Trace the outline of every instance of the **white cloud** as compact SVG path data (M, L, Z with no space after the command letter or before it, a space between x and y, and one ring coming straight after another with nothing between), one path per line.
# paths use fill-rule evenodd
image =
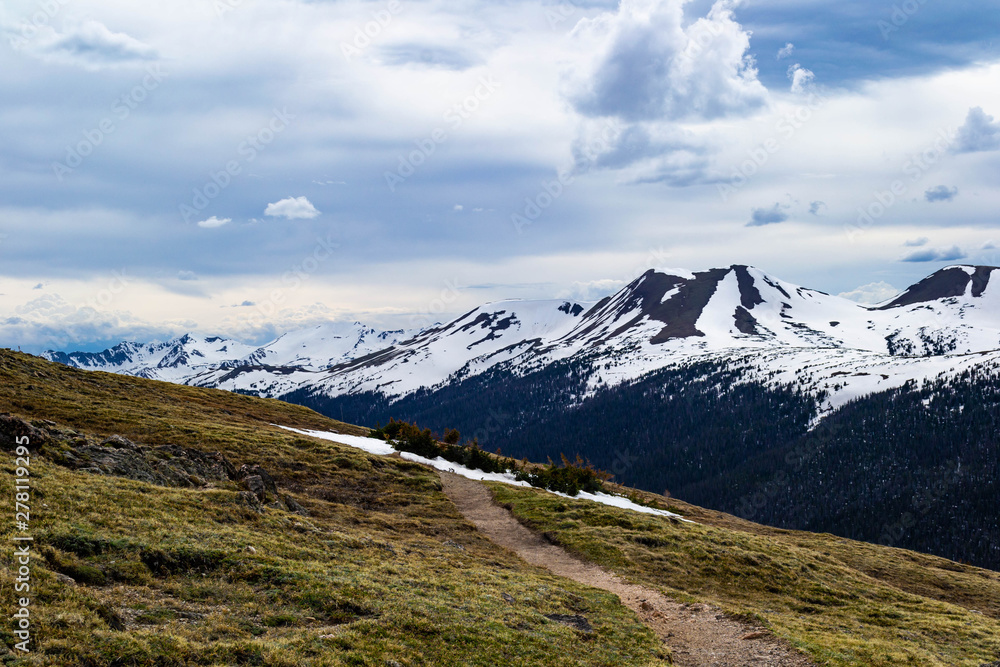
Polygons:
M808 89L815 80L815 74L811 71L802 67L801 65L795 64L788 69L788 76L791 81L790 91L793 93L800 93Z
M589 117L613 116L629 121L712 119L749 111L765 106L767 91L757 78L755 64L748 54L750 35L733 18L732 10L739 2L718 0L706 16L684 27L684 0L623 0L616 12L606 12L593 19L583 19L574 31L590 61L576 68L577 75L570 85L568 96L578 112Z
M958 153L963 153L1000 150L1000 122L995 122L993 116L987 115L981 107L975 107L969 109L965 124L959 129L957 142L954 150Z
M0 340L27 345L39 350L44 347L62 349L83 343L102 341L109 343L125 340L148 341L174 334L178 329L172 329L166 324L155 325L140 320L127 311L99 309L87 304L74 305L57 294L45 294L13 309L14 316L0 316ZM193 323L180 323L189 326Z
M197 222L197 226L204 228L217 228L225 225L231 222L232 218L225 218L221 219L215 216L213 216L205 220Z
M159 59L159 54L155 49L125 33L113 32L102 23L94 20L89 20L60 32L49 26L41 26L35 38L25 42L27 52L45 61L81 66L93 69ZM16 33L10 37L17 40Z
M898 289L886 282L880 281L861 286L849 292L839 294L839 296L861 304L871 305L881 303L894 297L900 293Z
M621 183L636 184L661 183L675 188L727 181L712 159L718 150L713 132L713 121L754 115L769 104L768 91L758 79L756 65L749 53L750 35L732 16L738 1L716 0L707 15L690 23L684 16L685 0L624 0L616 9L579 22L571 35L577 52L572 69L563 76L563 95L581 117L573 147L574 173L581 174L595 169L618 171Z
M305 196L283 199L275 203L268 204L264 213L266 216L277 217L282 217L290 220L295 219L313 219L317 217L321 214Z
M794 53L795 49L795 45L789 42L777 52L777 59L780 60L789 57Z

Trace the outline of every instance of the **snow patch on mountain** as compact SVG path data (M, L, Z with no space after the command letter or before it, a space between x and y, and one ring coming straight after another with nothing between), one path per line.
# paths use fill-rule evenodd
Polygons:
M1000 283L992 279L994 267L953 266L938 271L888 302L872 307L779 280L753 267L737 265L708 271L650 270L619 291L594 304L563 301L501 301L476 308L450 322L414 333L373 331L360 325L332 325L291 333L256 349L223 339L186 337L169 343L144 346L127 343L99 355L52 355L54 361L279 398L297 390L330 397L373 391L394 400L422 389L433 390L500 367L521 376L567 359L588 378L589 391L634 380L658 369L706 361L726 362L743 370L746 381L797 386L821 399L825 413L866 394L961 371L1000 356Z

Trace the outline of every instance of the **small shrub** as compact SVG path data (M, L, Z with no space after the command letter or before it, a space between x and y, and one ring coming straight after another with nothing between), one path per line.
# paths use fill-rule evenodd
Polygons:
M289 614L279 614L266 617L263 622L264 625L268 627L287 627L296 625L299 621L296 616Z
M179 616L175 610L167 608L159 608L152 610L143 612L137 615L135 620L137 624L148 625L162 625L174 620Z
M102 554L110 551L127 549L129 545L126 540L113 540L95 536L78 533L50 535L44 537L45 542L58 549L84 558Z
M532 486L575 496L581 491L596 493L603 490L603 482L611 478L610 474L597 470L578 456L575 462L570 462L566 457L562 456L562 466L557 466L550 461L548 468L528 472L523 464L519 464L511 458L491 454L481 449L476 438L466 444L457 444L459 436L458 431L450 429L446 431L445 442L436 442L430 429L421 429L415 425L390 419L389 424L372 430L368 436L390 442L395 449L408 452L430 459L442 458L465 467L490 473L514 473L517 480L529 482Z
M108 577L115 581L135 585L144 585L150 583L151 578L149 569L143 563L133 560L118 560L107 564L105 568Z
M218 569L222 564L225 558L225 553L217 550L205 550L189 547L182 547L173 549L143 549L140 553L141 560L149 570L158 575L183 574L193 572L207 573Z
M74 579L77 583L95 586L104 586L107 582L107 578L103 571L96 567L83 563L68 563L58 569L61 573Z
M566 457L562 455L562 466L555 465L551 460L546 468L528 472L522 470L517 473L516 478L521 481L525 481L535 487L563 493L575 497L581 491L592 493L597 493L603 490L603 482L610 478L609 474L598 470L578 456L575 462L570 462Z

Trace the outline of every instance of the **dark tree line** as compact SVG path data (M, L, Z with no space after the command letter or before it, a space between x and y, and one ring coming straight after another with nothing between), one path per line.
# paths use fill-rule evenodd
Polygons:
M916 383L854 401L809 430L817 401L797 390L741 382L741 371L724 363L705 363L657 371L636 381L588 393L589 364L563 361L521 378L501 368L433 392L421 391L394 403L375 393L329 399L302 392L284 397L334 417L361 424L386 423L390 417L415 421L438 430L453 426L476 439L484 448L535 461L576 454L613 473L617 482L660 493L666 489L687 501L779 527L809 530L918 550L1000 570L1000 503L998 433L1000 414L1000 380L995 372L968 372L951 382Z

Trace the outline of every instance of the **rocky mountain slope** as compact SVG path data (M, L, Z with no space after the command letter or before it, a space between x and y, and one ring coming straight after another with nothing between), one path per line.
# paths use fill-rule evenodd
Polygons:
M405 332L376 332L357 325L333 336L323 329L292 334L254 350L228 340L185 338L155 347L127 343L98 355L50 353L48 358L67 364L276 397L298 392L326 398L373 391L393 400L424 390L434 390L499 367L523 376L565 358L586 369L590 389L627 382L661 368L710 359L739 361L748 378L776 384L795 384L823 400L825 413L859 396L952 372L958 373L1000 355L1000 282L990 283L994 267L956 266L942 269L889 302L873 308L784 282L752 267L734 266L696 273L651 270L615 294L593 305L556 301L508 301L484 305L448 323L407 336Z

